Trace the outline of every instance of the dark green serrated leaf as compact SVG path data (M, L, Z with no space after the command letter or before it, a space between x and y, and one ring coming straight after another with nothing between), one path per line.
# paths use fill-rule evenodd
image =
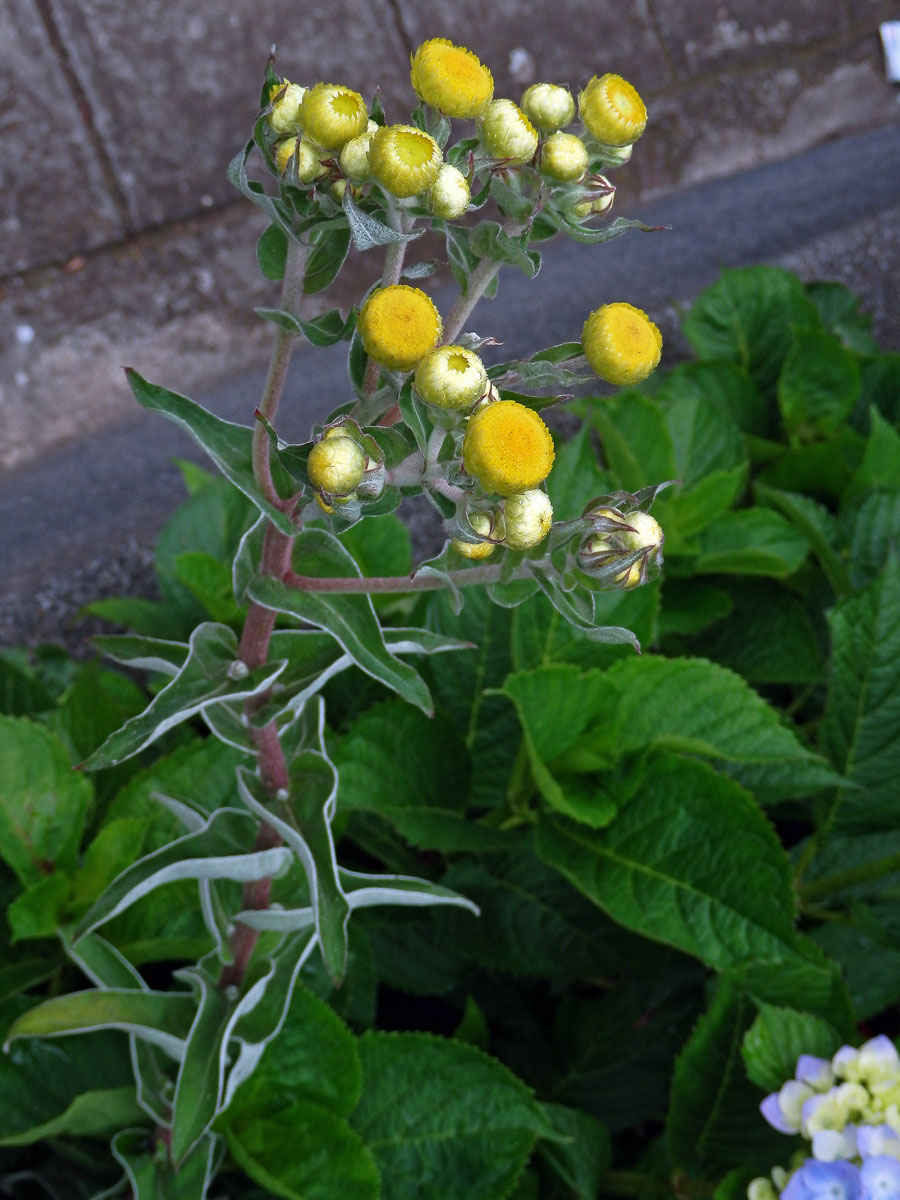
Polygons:
M694 571L703 574L753 574L785 577L800 568L809 551L809 544L803 533L779 514L770 509L747 508L721 515L701 533L697 545L697 555L693 563Z
M371 1152L381 1172L383 1200L412 1200L430 1192L446 1200L493 1200L507 1193L524 1165L537 1136L551 1133L545 1116L525 1086L501 1064L469 1045L423 1034L390 1034L369 1032L358 1040L363 1074L363 1093L351 1121Z
M837 1031L823 1018L794 1009L762 1004L752 1024L744 1035L741 1050L748 1077L761 1088L771 1092L779 1090L784 1082L793 1077L800 1055L811 1055L830 1059L839 1046L841 1039Z
M578 1200L597 1200L603 1174L610 1165L612 1150L608 1132L597 1119L584 1112L558 1104L544 1103L544 1112L555 1133L554 1139L545 1139L538 1143L537 1156L550 1170L553 1176L569 1190L570 1195Z
M853 410L859 393L859 370L855 356L830 335L817 329L801 329L794 330L793 344L785 360L777 385L778 401L787 434L802 440L831 435Z

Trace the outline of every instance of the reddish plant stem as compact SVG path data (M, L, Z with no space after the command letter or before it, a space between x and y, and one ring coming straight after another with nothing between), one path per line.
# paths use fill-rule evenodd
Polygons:
M405 593L440 589L448 586L441 576L337 577L301 576L289 570L282 580L288 585L302 591L323 592L334 594ZM447 576L456 587L496 582L500 577L500 566L487 565L446 572ZM526 578L526 568L520 567L512 575L513 579Z

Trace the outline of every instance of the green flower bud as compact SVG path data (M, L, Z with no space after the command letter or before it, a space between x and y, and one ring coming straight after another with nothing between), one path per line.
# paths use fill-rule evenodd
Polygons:
M540 130L545 133L553 132L571 123L575 115L575 102L568 89L561 86L544 83L530 85L521 98L521 108L530 121Z
M574 182L583 178L588 166L589 159L587 150L581 139L574 135L563 132L555 132L546 140L541 150L540 169L553 179L562 182Z
M337 429L331 430L311 448L307 464L307 472L310 483L315 489L335 498L348 496L361 482L366 470L367 461L365 453L354 439L342 433Z
M368 153L373 135L367 131L345 143L340 153L339 163L343 173L355 183L362 183L371 178L371 169L368 158Z
M473 560L485 559L493 553L495 548L495 542L490 540L478 542L468 542L454 537L451 541L452 548L463 557ZM490 514L486 512L481 511L468 514L468 522L473 532L487 539L497 535L500 531L495 529L495 523Z
M532 160L538 145L538 133L524 113L508 98L491 101L477 122L480 135L487 152L495 159L523 163Z
M425 402L440 408L462 411L470 408L488 389L487 372L480 358L474 353L459 346L451 345L438 347L424 356L417 365L415 373L415 384L417 392Z
M431 209L434 215L445 220L453 220L461 216L467 209L470 196L470 188L465 176L453 165L445 163L440 169L430 192Z
M338 151L348 140L366 131L368 115L364 101L360 95L344 86L322 83L318 83L304 94L300 110L300 117L304 131L309 139L324 150Z
M539 489L532 489L524 492L508 495L504 503L505 534L504 541L507 546L516 550L526 550L536 546L547 536L552 525L553 513L552 505L548 495Z
M273 85L268 96L273 107L268 116L268 124L275 134L296 133L301 129L300 114L300 107L307 89L286 79L280 84Z

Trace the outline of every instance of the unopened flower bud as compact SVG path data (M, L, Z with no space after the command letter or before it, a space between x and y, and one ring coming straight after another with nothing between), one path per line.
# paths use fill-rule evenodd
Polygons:
M443 161L442 153L435 139L415 126L393 125L380 128L372 137L368 153L369 166L373 177L391 194L400 198L410 197L429 190L435 182Z
M298 144L299 138L295 136L287 139L279 143L276 149L275 154L276 167L280 175L283 175L287 169L291 158L294 154Z
M759 1177L752 1180L747 1188L747 1196L748 1200L777 1200L777 1194L770 1180L764 1177Z
M625 548L629 550L643 550L654 551L659 549L664 541L664 534L659 524L650 514L640 510L629 512L623 512L622 518L632 529L622 531L621 540Z
M469 559L478 560L489 557L495 549L495 542L488 540L477 542L468 542L457 538L451 539L451 545L456 552ZM495 525L489 513L485 512L475 512L468 515L468 522L474 532L487 539L496 534Z
M364 101L359 94L344 86L322 83L318 83L304 94L300 110L300 117L303 129L310 140L325 150L337 151L349 140L366 131L368 115Z
M575 102L568 89L561 86L544 83L532 84L523 94L520 106L527 117L541 132L549 133L562 128L573 121L575 114Z
M623 302L604 305L591 313L585 323L583 331L584 352L592 368L599 377L617 386L633 386L647 377L660 362L662 339L658 328L643 311Z
M440 169L430 191L431 208L434 215L445 220L454 220L465 212L469 204L470 190L466 177L452 164L445 163Z
M607 213L613 206L615 195L615 186L605 177L601 175L596 175L593 181L597 187L598 193L591 203L591 213L603 215Z
M462 411L470 408L484 394L488 387L487 372L480 358L474 353L459 346L440 346L424 356L416 367L415 384L417 392L425 402L440 408Z
M307 471L310 484L318 491L322 491L333 497L345 497L355 489L361 481L366 469L366 456L362 449L352 437L342 435L336 431L334 435L325 437L313 446L308 456Z
M518 106L508 99L500 99L491 102L477 122L481 138L488 153L495 159L521 163L529 162L537 151L538 135L534 127Z
M606 74L601 77L593 76L579 97L579 109L582 120L593 137L604 146L620 147L632 144L643 134L647 119L647 110L635 88L620 76L613 74Z
M600 146L594 156L601 159L604 166L609 170L627 164L633 156L633 144L620 147Z
M583 178L588 166L588 152L583 142L576 135L557 131L547 138L541 150L540 167L543 173L560 182L574 182Z
M235 682L246 678L249 674L249 668L246 662L241 659L236 659L232 661L227 670L227 677Z
M507 495L504 505L505 530L504 543L513 550L526 550L537 546L548 534L552 524L553 510L549 495L538 489L531 489L524 492Z
M299 132L301 127L300 110L302 101L307 89L285 79L282 84L273 85L268 96L273 105L268 117L269 127L277 134L281 134Z
M344 194L347 188L347 179L340 178L333 181L329 186L328 190L331 197L339 206L342 202Z
M344 174L354 182L359 183L367 181L371 176L371 170L368 158L368 153L371 142L372 136L369 132L365 132L347 141L341 150L339 159L340 167Z

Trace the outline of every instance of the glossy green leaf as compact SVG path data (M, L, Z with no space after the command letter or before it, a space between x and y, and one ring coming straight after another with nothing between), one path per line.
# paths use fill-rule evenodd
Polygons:
M770 509L747 508L724 514L704 530L699 539L693 569L700 574L730 573L770 575L778 578L790 575L801 566L809 550L809 544L804 534L779 514Z
M88 780L73 771L63 745L53 733L30 719L2 716L0 720L0 854L25 888L35 884L55 868L66 870L74 867L86 818L92 802L92 789Z
M551 1133L546 1118L526 1087L501 1064L469 1045L420 1033L392 1034L369 1032L358 1040L363 1076L362 1096L351 1120L381 1170L383 1200L409 1200L432 1192L447 1200L492 1200L507 1193L527 1160L537 1136Z
M608 1132L598 1120L587 1113L558 1104L544 1103L544 1112L554 1131L554 1138L540 1141L537 1148L537 1158L547 1166L554 1177L567 1188L571 1196L580 1200L598 1200L602 1176L610 1165L612 1150Z
M618 922L635 931L690 953L718 971L749 960L778 960L802 964L811 978L828 975L824 969L807 962L798 948L792 922L794 905L789 864L775 833L746 791L700 762L663 753L651 759L636 794L607 829L598 832L551 815L540 818L537 839L537 852Z
M827 436L835 432L853 410L859 393L859 370L856 357L829 334L819 330L801 328L794 331L794 340L783 366L778 382L778 400L785 428L789 434L801 440L809 440L815 436Z
M846 832L895 828L896 820L897 781L900 776L900 563L893 559L862 593L842 602L828 614L833 644L830 689L822 726L822 747L845 779L828 810L827 828Z
M741 1050L748 1077L759 1087L771 1092L779 1090L785 1081L794 1077L798 1058L802 1055L811 1055L830 1059L841 1043L841 1038L834 1028L823 1018L795 1009L762 1004L751 1026L744 1035Z

